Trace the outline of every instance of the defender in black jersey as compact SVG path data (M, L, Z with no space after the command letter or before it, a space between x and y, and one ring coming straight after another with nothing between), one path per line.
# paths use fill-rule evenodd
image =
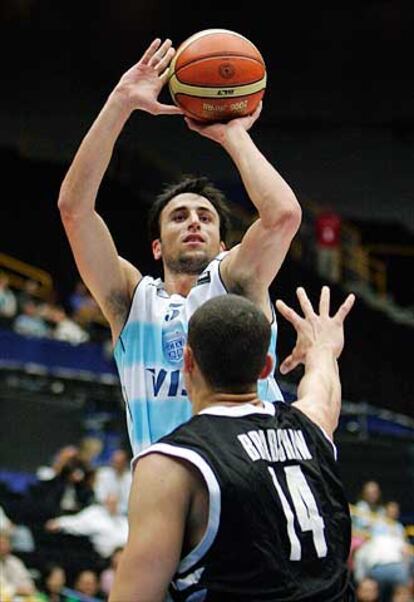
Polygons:
M220 296L205 303L191 318L185 355L185 380L195 416L137 457L129 510L130 530L128 543L122 557L110 598L111 602L162 602L168 593L176 601L196 602L340 602L353 600L347 564L350 548L350 519L348 503L336 467L336 450L332 438L340 412L340 384L337 361L343 347L343 323L355 299L351 294L333 318L329 316L329 288L323 287L317 316L303 289L298 289L298 297L304 313L303 319L282 302L277 302L278 309L297 329L305 372L298 388L298 400L291 405L262 402L257 397L257 378L265 377L272 368L267 352L270 325L264 315L247 299L231 295Z

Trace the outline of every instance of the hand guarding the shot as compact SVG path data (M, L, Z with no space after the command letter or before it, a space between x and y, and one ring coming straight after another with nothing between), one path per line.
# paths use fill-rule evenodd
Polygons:
M158 102L158 97L168 78L168 67L175 53L171 40L167 39L163 42L157 37L150 45L145 52L141 59L122 76L114 91L115 94L120 96L125 99L132 110L140 109L154 115L163 114L183 114L183 111L178 107L174 105L163 104Z
M299 316L295 311L279 299L275 304L277 309L295 328L297 335L296 344L290 355L279 365L281 374L287 374L299 365L304 363L308 350L314 346L327 346L331 347L336 358L340 356L344 343L344 335L343 324L355 301L355 296L350 294L333 317L330 317L330 287L324 286L321 292L319 304L319 315L315 312L309 299L304 289L299 287L296 292L304 317Z

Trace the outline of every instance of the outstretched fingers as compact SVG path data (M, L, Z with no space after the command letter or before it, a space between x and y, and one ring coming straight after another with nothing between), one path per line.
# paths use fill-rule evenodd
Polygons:
M303 312L306 319L310 319L315 317L316 315L313 309L313 307L303 287L298 287L296 293L301 307Z
M169 61L174 53L174 49L171 55L172 46L172 42L170 39L166 39L161 45L153 54L149 60L147 64L161 72L166 67L162 67L165 61L166 57L170 57L168 59Z
M160 73L160 77L164 82L168 79L169 71L169 66L172 59L175 53L175 48L170 47L166 53L163 58L161 58L159 62L156 66L157 71Z
M145 65L149 64L150 61L160 46L161 44L161 39L159 38L155 38L151 43L140 60L141 64Z
M330 290L328 286L323 286L321 292L319 304L319 315L324 316L328 317L329 316L330 306Z
M284 361L280 364L279 369L280 373L284 375L288 374L290 372L296 368L301 362L296 358L294 352L292 352L288 357L284 359Z
M348 296L339 308L335 315L333 319L337 322L341 324L342 324L354 305L355 299L355 295L351 293Z
M282 300L278 299L275 303L276 307L281 314L286 319L297 329L299 328L303 320L294 310L287 305Z

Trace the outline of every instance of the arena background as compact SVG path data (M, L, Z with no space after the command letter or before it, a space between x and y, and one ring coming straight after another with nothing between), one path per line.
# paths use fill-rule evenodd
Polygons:
M339 457L350 500L354 501L364 479L377 478L387 496L399 499L406 520L414 523L414 383L412 365L413 352L414 184L414 81L412 75L411 36L414 24L414 9L411 1L279 3L257 2L210 2L199 5L152 0L148 3L110 0L62 3L49 0L6 0L2 5L3 82L0 103L0 155L2 167L2 200L0 206L0 252L48 271L61 301L68 296L78 277L56 208L59 186L75 150L121 74L138 59L153 37L170 37L176 46L193 32L212 27L229 28L250 38L262 52L269 73L263 112L252 133L259 147L289 182L309 215L313 206L330 206L360 233L363 245L382 245L376 256L387 266L387 294L394 303L394 313L360 296L347 325L347 346L341 361L345 408L338 436ZM253 213L233 164L218 146L188 130L181 118L133 115L120 138L99 195L98 208L109 224L120 253L147 272L156 272L145 233L145 210L162 185L183 172L206 174L227 192L234 204L240 230ZM18 370L19 384L12 393L8 370L2 370L0 445L1 468L32 473L37 465L48 462L56 449L93 429L125 438L122 405L116 379L100 389L93 383L66 382L63 398L47 384L25 386ZM303 283L315 299L322 282L299 249L289 255L270 294L295 304L294 289ZM283 358L294 341L290 329L280 322L279 353ZM333 287L333 303L338 303L350 287L339 284ZM283 383L293 396L300 370ZM166 89L161 99L171 102ZM93 401L88 387L95 387Z

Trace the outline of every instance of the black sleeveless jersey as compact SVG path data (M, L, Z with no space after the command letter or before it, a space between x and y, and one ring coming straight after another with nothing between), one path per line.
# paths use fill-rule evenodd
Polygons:
M347 565L350 548L351 526L348 502L336 467L335 447L319 428L296 407L282 403L265 403L264 409L248 404L237 407L216 406L203 411L141 454L156 451L187 460L197 467L203 476L209 490L209 513L207 530L201 542L182 559L171 586L171 596L176 601L243 602L338 602L353 600Z

